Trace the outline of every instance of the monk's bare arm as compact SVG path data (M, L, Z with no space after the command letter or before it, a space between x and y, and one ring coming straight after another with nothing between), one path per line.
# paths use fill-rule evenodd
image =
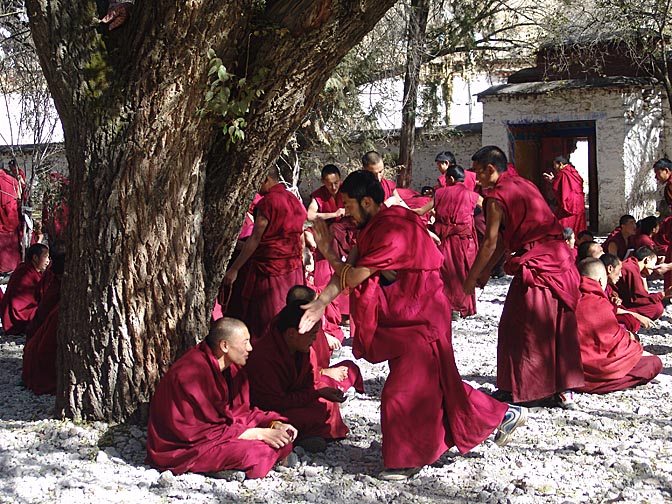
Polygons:
M307 218L309 221L313 221L317 218L326 219L331 219L344 216L345 215L345 211L342 207L335 212L319 212L319 207L317 201L313 198L310 203L307 212Z
M486 203L486 227L483 242L463 286L464 293L470 294L474 292L478 280L488 267L500 258L496 255L503 253L503 247L499 242L499 231L503 217L503 213L500 207L494 199L488 199Z
M434 208L434 200L432 199L423 206L421 208L413 209L411 210L420 216L422 216Z
M608 245L608 253L612 254L613 255L618 255L618 247L616 243L612 241Z
M398 189L394 189L393 194L391 197L386 200L385 200L384 204L388 207L394 206L395 205L399 205L405 208L410 209L405 202L400 196L397 190Z
M267 218L263 216L258 216L254 223L254 227L251 235L246 241L242 249L240 254L227 271L224 278L223 283L230 286L236 281L239 269L243 266L256 250L269 223Z
M238 438L244 440L259 440L264 442L273 448L278 449L283 447L290 443L294 438L296 434L289 429L263 428L251 428L243 432Z

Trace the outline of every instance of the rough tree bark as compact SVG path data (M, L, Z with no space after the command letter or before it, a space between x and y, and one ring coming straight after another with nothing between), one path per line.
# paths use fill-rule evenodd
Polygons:
M397 182L400 187L409 187L412 181L413 161L415 145L415 130L418 88L420 80L420 71L423 61L423 55L425 48L426 30L431 0L412 0L409 21L407 56L403 98L402 121L400 139L399 164L403 166L399 173Z
M318 0L270 1L236 0L224 3L212 0L136 2L130 21L112 33L97 23L107 7L92 0L26 0L33 37L64 128L71 183L68 256L59 319L59 380L56 413L66 417L123 421L142 411L160 378L177 356L205 334L216 293L245 211L267 168L313 103L332 70L348 50L364 36L392 4L393 0ZM265 67L264 93L247 115L246 140L227 150L213 118L197 116L208 82L207 48L214 48L228 70L240 76Z

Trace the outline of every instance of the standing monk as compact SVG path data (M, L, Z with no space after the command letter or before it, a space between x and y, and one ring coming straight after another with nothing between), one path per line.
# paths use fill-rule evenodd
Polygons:
M376 176L384 191L384 204L389 207L393 205L400 205L408 208L397 191L396 187L396 183L383 177L384 173L384 162L382 157L377 151L370 151L362 156L362 169L372 173Z
M474 208L482 203L482 198L476 193L465 186L465 173L462 167L456 165L448 168L445 174L446 186L437 190L434 195L434 199L416 211L420 216L434 208L436 216L434 226L435 232L441 240L439 247L444 257L441 273L444 283L444 289L453 309L460 312L462 317L476 314L476 303L475 294L467 295L461 288L476 257L478 250L478 243L474 221Z
M453 445L463 454L480 443L500 426L494 441L500 445L507 444L515 427L525 424L526 410L505 405L462 382L455 363L451 339L451 308L445 295L439 270L443 262L443 256L434 245L420 218L411 211L400 206L384 207L384 191L375 176L363 170L349 175L341 188L346 214L352 216L360 231L357 244L345 263L329 248L331 241L324 223L316 221L316 235L320 249L334 267L335 275L318 299L307 305L299 330L306 333L319 321L327 304L347 286L351 289L351 314L355 328L353 346L353 354L374 363L388 360L389 372L381 397L381 420L383 461L385 469L379 476L387 480L404 480L416 474L422 466L433 463Z
M583 179L573 165L571 165L566 157L559 156L554 159L554 165L557 175L550 173L543 173L545 179L551 182L556 201L556 208L555 213L560 223L564 227L570 227L577 233L586 229L585 208L585 200L583 188Z
M241 321L229 318L223 318L213 323L206 339L175 362L160 382L151 402L147 436L147 464L160 470L169 470L176 474L188 472L214 472L231 469L244 470L248 478L263 478L277 461L290 456L297 430L276 412L266 412L250 406L247 376L243 368L252 349L249 332Z
M574 311L579 297L579 275L574 265L572 255L563 238L563 229L534 184L523 177L506 177L507 159L502 150L495 146L485 146L472 156L473 166L480 184L490 189L485 199L486 233L481 248L464 285L466 294L473 294L475 285L485 285L491 268L506 249L512 253L505 266L508 272L514 276L505 301L499 327L497 354L497 384L501 398L512 398L515 403L536 401L548 398L552 403L565 407L575 407L571 393L562 393L584 385L583 372Z
M447 186L447 177L446 173L450 167L459 165L453 153L449 151L443 151L436 155L435 161L440 175L437 180L438 184L434 188L435 191L439 189ZM463 183L466 188L473 191L476 187L476 178L474 172L465 172L465 175Z
M279 173L276 167L272 167L261 187L260 192L264 196L255 207L255 219L252 234L246 241L240 253L226 273L222 284L230 289L238 278L237 287L231 298L228 314L244 321L248 327L254 340L262 335L275 315L283 308L287 291L294 285L305 284L302 262L303 247L302 240L303 226L306 219L306 211L299 199L286 189L280 181ZM223 288L220 294L220 304L226 306L226 299Z
M25 177L22 171L17 169L16 163L11 161L9 170L4 169L4 165L0 164L0 272L12 272L21 261L20 239L21 233L21 202L22 194L25 184Z
M672 161L667 158L661 158L654 163L653 167L655 178L660 184L664 184L664 201L666 208L661 209L661 215L665 213L669 214L672 204ZM666 227L668 231L667 242L669 244L666 252L665 263L672 263L672 226L668 225ZM664 275L664 289L667 291L672 285L672 271L667 271Z

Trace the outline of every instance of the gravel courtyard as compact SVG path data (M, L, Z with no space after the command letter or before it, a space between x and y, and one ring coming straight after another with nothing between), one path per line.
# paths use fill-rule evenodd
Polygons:
M307 454L297 449L302 462L298 468L273 471L263 480L219 480L195 474L176 476L143 466L145 427L131 425L111 426L105 423L79 424L51 419L55 402L52 396L36 397L20 384L23 337L0 336L0 503L26 503L49 502L77 503L252 502L266 503L301 502L331 503L420 502L564 503L575 502L672 502L672 346L666 341L672 330L671 307L656 327L641 333L643 345L663 359L664 371L653 384L604 396L578 395L579 411L547 409L532 412L527 426L518 430L508 447L498 448L491 439L464 456L452 449L431 466L423 469L417 478L405 483L383 483L374 477L382 469L379 418L380 393L387 373L387 365L372 365L360 360L367 391L343 406L343 418L352 430L347 440L330 445L325 454ZM453 337L458 366L465 380L478 387L494 390L497 325L508 283L506 278L491 281L480 295L477 316L453 322ZM351 358L350 347L344 347L335 359Z

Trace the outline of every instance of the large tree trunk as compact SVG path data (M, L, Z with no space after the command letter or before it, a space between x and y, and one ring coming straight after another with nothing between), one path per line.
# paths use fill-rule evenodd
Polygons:
M335 65L390 7L393 0L266 2L265 12L256 12L252 0L222 3L211 0L136 2L131 20L111 34L94 22L103 15L91 0L75 0L65 5L54 0L27 0L33 36L64 127L71 182L69 244L59 320L59 378L57 404L59 414L74 418L124 420L143 410L160 377L183 351L204 336L219 284L245 211L266 170L312 104ZM197 116L208 81L206 50L212 46L229 71L238 75L268 68L263 95L247 115L246 140L227 150L213 118Z
M399 164L403 166L398 176L397 184L402 187L409 187L412 181L413 161L415 145L416 116L418 88L420 79L420 71L423 60L423 55L425 48L426 30L430 5L430 0L412 0L409 21L406 71L405 75L400 140Z

